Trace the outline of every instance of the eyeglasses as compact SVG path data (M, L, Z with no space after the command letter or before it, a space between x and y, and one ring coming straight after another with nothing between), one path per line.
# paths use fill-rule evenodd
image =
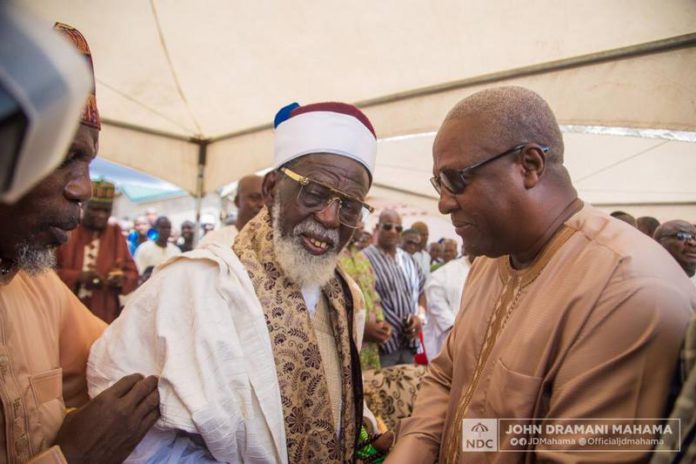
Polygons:
M664 237L671 237L684 242L692 240L696 240L696 234L687 232L680 231L673 234L667 235Z
M447 169L443 170L436 176L429 179L438 194L442 194L442 187L452 194L462 194L467 185L466 177L473 170L510 154L516 153L522 150L529 143L523 143L483 161L477 163L461 170ZM543 153L547 153L551 149L547 146L539 145Z
M392 230L393 227L398 233L401 233L403 229L403 227L404 226L390 223L381 223L380 226L383 230L388 232Z
M350 228L356 228L360 222L365 222L370 213L374 211L373 207L365 203L353 196L340 191L332 187L294 172L287 168L281 168L280 171L294 181L300 184L300 188L297 198L297 203L312 212L322 211L329 207L336 201L338 202L338 217L341 224Z

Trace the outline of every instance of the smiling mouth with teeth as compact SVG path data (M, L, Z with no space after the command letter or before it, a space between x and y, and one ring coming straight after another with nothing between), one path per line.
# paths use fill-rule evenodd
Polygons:
M308 239L313 245L317 247L325 250L329 248L329 244L325 242L312 238L308 238Z

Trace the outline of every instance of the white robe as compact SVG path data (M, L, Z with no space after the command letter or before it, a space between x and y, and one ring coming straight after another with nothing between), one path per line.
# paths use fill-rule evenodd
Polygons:
M172 243L167 243L166 247L161 247L151 240L149 240L141 244L136 250L133 258L139 273L142 275L148 267L155 267L171 258L175 256L181 255L180 249Z
M89 393L93 397L110 386L123 376L135 372L158 375L161 418L126 462L208 462L287 463L287 452L283 413L273 354L262 308L246 271L230 247L211 245L175 258L160 266L147 283L135 292L124 312L92 347L87 370ZM200 435L210 453L183 435L179 431Z
M197 246L199 248L212 243L217 243L225 247L231 247L236 237L239 232L235 225L228 225L212 231L202 237Z
M467 256L453 260L439 268L431 274L425 288L427 304L427 323L423 330L424 342L426 353L428 360L434 359L440 351L445 340L454 323L455 317L459 310L464 286L470 267Z
M431 257L429 253L424 250L420 250L422 251L417 252L412 255L420 267L424 275L427 279L430 275Z

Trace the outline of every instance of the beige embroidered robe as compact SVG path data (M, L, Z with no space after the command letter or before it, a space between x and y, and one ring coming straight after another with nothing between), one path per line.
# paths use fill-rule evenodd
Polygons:
M544 425L554 418L665 418L666 402L684 332L691 313L696 309L696 291L679 267L660 246L642 233L588 205L569 219L529 269L512 270L508 257L476 259L462 297L462 310L439 356L432 362L422 384L412 417L402 422L399 439L389 463L454 463L551 461L556 462L631 462L647 458L646 449L625 453L574 453L543 445L524 453L461 453L461 418L535 418Z

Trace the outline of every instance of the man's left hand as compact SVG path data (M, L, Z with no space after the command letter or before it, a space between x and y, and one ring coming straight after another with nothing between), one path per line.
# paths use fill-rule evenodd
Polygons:
M413 340L417 338L419 333L422 329L422 323L420 317L413 315L409 318L409 322L406 328L406 335L408 339Z

